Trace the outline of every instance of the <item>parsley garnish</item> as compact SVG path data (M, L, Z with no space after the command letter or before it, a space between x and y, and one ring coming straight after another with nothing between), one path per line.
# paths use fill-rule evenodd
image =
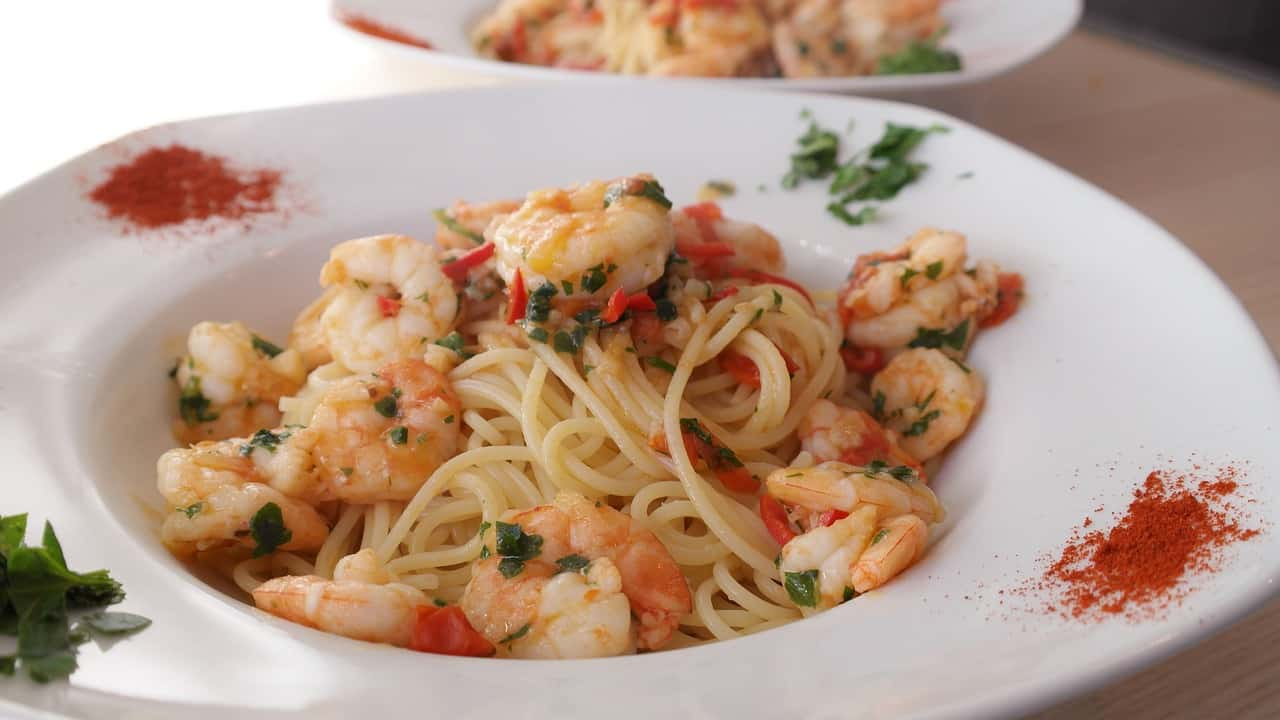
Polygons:
M884 415L886 397L882 391L877 390L874 394L873 399L873 417L880 420Z
M889 530L887 528L883 528L877 531L870 541L869 545L875 545L880 541L888 534Z
M443 422L446 424L452 424L455 419L454 415L450 414L444 418Z
M863 474L868 477L873 478L878 474L885 471L888 466L886 462L877 459L869 462L864 468Z
M369 283L363 280L357 278L353 279L353 283L361 290L367 290L369 287Z
M479 527L478 532L478 536L482 541L486 531L493 525L488 521L482 521Z
M255 334L252 334L252 347L256 350L269 358L274 358L283 352L282 348L262 338Z
M908 343L908 347L915 348L930 348L935 349L946 346L956 350L963 350L969 331L969 318L965 320L950 331L940 328L917 328L917 337Z
M783 299L780 293L776 289L772 290L773 302L773 311L779 311L782 305Z
M607 282L607 277L602 264L588 269L587 273L583 275L580 281L580 286L588 292L594 292L602 288Z
M678 309L674 302L665 298L656 301L656 314L659 319L665 322L675 320L678 316Z
M940 260L926 266L926 270L925 273L927 278L931 280L936 280L940 275L944 267L944 262Z
M833 132L821 128L812 120L808 129L797 141L799 149L790 156L791 168L784 176L781 182L783 188L792 189L799 185L801 179L821 179L836 170L839 147L839 137Z
M916 476L916 471L907 466L895 466L887 471L889 475L902 482L909 484L914 483Z
M953 51L942 49L937 46L936 39L932 38L924 41L913 41L899 52L881 57L878 61L875 74L880 75L911 74L919 74L957 71L961 69L961 61L959 55Z
M275 502L267 502L255 513L250 522L250 535L256 544L252 552L252 557L259 557L272 553L278 548L288 543L292 538L292 531L285 526L281 509Z
M846 602L859 596L860 594L851 587L845 586L843 594L842 602Z
M669 210L673 205L672 201L666 197L663 187L655 180L639 180L632 177L613 184L606 191L604 198L604 207L607 208L613 203L628 195L646 198Z
M870 205L862 207L857 213L852 213L842 204L838 202L833 202L828 204L827 208L828 212L848 225L853 226L861 226L874 220L876 215L876 207Z
M496 532L495 549L502 558L499 564L499 570L504 577L509 579L517 575L523 570L525 562L540 555L543 539L540 535L525 534L520 525L498 521L495 526Z
M203 510L204 504L203 502L197 502L183 508L179 508L177 512L181 512L189 519L193 518Z
M435 606L443 608L443 607L447 607L448 603L444 600L438 597L433 597L432 601Z
M551 306L551 300L557 293L556 287L550 283L544 283L530 293L526 308L526 317L533 322L545 322L549 317Z
M374 403L374 409L382 416L388 418L394 418L398 413L398 405L396 397L392 395L387 395Z
M573 285L572 281L564 280L562 284L563 291L565 295L573 295Z
M472 357L475 354L464 351L465 342L461 334L457 331L453 331L448 335L435 341L436 345L452 350L464 359Z
M904 436L909 437L919 436L926 432L931 422L941 415L940 410L932 410L919 418L910 425L903 433Z
M903 272L900 278L900 285L903 290L907 288L909 281L914 277L920 273L912 267L906 267Z
M507 645L509 650L510 644L526 635L530 629L530 624L527 623L514 632L500 640L499 644Z
M201 422L210 422L218 419L219 413L209 411L210 401L202 394L200 378L194 375L189 377L188 381L182 389L179 400L179 408L180 416L187 425L194 425Z
M408 429L404 426L397 426L388 431L388 436L394 445L403 445L407 443L408 439Z
M549 334L544 328L538 327L534 327L528 331L528 336L533 340L545 344L549 338Z
M285 430L277 434L265 429L260 429L254 433L246 445L242 446L240 451L241 455L250 456L255 448L261 448L273 454L275 453L280 443L288 439L292 433L288 430Z
M644 358L645 362L651 366L662 370L668 373L674 374L676 370L676 366L662 358L657 356L649 356Z
M560 568L559 572L581 572L586 569L590 562L588 558L578 554L570 554L556 560L556 565Z
M485 240L481 234L471 230L458 221L443 209L437 209L432 212L433 217L441 224L453 232L468 238L478 245L484 244Z
M784 585L790 598L796 605L804 607L816 607L817 601L817 582L818 570L813 569L801 572L784 572Z
M579 325L574 328L572 332L557 331L552 338L552 346L558 352L572 354L576 354L581 348L586 339L587 329L586 325Z

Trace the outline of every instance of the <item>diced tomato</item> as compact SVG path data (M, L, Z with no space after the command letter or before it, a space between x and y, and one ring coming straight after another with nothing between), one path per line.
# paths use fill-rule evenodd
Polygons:
M755 492L759 487L759 481L744 467L734 467L715 471L716 476L728 491L743 493Z
M607 323L615 323L626 309L628 299L623 289L620 286L610 297L604 310L600 315L600 319Z
M525 317L528 297L520 268L516 268L509 292L509 302L506 320L507 324L512 324Z
M879 371L885 364L884 354L881 349L873 347L859 347L846 343L840 349L840 353L845 365L848 370L864 375L870 375Z
M445 275L455 282L463 282L470 270L481 265L494 255L496 249L494 243L487 243L466 253L453 262L444 264L441 268Z
M528 40L524 18L517 18L516 22L511 32L510 45L513 59L520 60L527 58L528 52Z
M695 262L708 260L716 258L731 257L735 255L736 251L732 245L722 242L705 242L701 243L676 243L676 250L678 254Z
M654 311L657 307L655 301L646 293L642 292L632 295L628 300L627 305L628 309L638 312Z
M687 216L695 220L716 221L723 219L723 214L721 208L715 202L702 202L684 207L681 211Z
M830 509L820 514L819 519L819 524L824 527L828 527L838 520L848 517L850 513L836 509Z
M1024 292L1024 281L1021 275L1016 273L1000 273L998 277L997 290L997 304L994 310L978 324L982 329L996 326L1007 320L1017 311Z
M376 300L379 311L383 317L393 317L397 316L401 308L402 304L399 300L383 296L377 296Z
M729 276L747 279L756 283L781 285L796 290L813 305L813 300L806 289L794 281L784 277L756 270L741 268L733 268L728 271Z
M731 350L726 350L717 358L721 368L731 375L740 384L759 389L761 383L758 366L746 356ZM789 374L793 374L800 368L786 353L779 350L784 360Z
M797 535L790 523L785 510L775 498L766 493L760 496L759 507L759 512L766 528L769 533L780 546L786 545L790 540L794 539Z
M494 655L495 647L471 626L461 609L455 605L442 608L430 606L422 606L417 609L417 616L409 646L412 650L437 654L476 657L485 657Z
M690 432L682 432L682 440L686 453L697 470L709 469L726 488L733 492L755 492L759 487L759 481L743 466L733 464L721 456L718 446L707 443ZM670 451L664 434L660 432L652 437L649 442L650 447L669 455Z

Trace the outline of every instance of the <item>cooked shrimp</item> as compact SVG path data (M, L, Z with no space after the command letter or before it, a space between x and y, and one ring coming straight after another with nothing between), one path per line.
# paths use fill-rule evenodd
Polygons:
M521 203L517 200L500 200L484 203L469 203L462 201L455 202L449 209L436 213L437 224L435 242L444 249L470 250L483 243L486 230L495 218L500 218L518 209Z
M524 284L531 290L549 282L557 288L571 288L570 297L607 297L620 287L629 294L639 292L661 277L674 243L674 233L668 211L670 205L656 181L646 174L610 181L593 181L565 189L538 190L529 194L520 208L489 229L496 248L498 272L509 286L519 268Z
M163 454L157 464L158 488L171 510L166 516L161 531L162 541L175 552L185 554L222 545L254 546L256 541L251 532L251 522L257 513L272 502L280 508L284 525L291 535L278 549L314 552L328 535L328 523L311 505L289 497L266 483L268 479L254 459L243 454L245 440L230 441L201 443L191 448L173 449Z
M675 232L677 249L693 250L708 243L725 243L733 249L734 253L730 259L732 265L779 275L785 270L785 258L778 239L763 228L753 223L725 218L717 206L705 203L697 206L675 210L670 214Z
M365 548L357 552L340 558L336 564L333 573L334 579L341 581L353 581L380 585L397 582L397 576L386 568L379 560L373 548Z
M461 445L460 428L461 404L445 376L419 359L388 363L372 375L347 377L331 384L314 411L309 426L294 433L294 442L310 444L316 468L315 484L306 496L314 500L339 499L356 503L410 499L435 469L457 452Z
M260 609L290 621L331 633L354 639L406 647L411 643L419 609L432 604L423 592L411 586L396 583L375 584L353 580L329 580L312 575L281 577L266 581L252 592L255 604Z
M444 337L453 329L458 313L458 302L453 284L441 271L436 249L406 236L382 235L343 242L332 249L329 260L322 268L320 279L322 286L341 288L320 316L328 347L335 360L354 372L371 372L384 363L420 355L424 342Z
M681 3L677 0L660 0L653 4L649 12L652 25L659 26L666 23L652 21L675 15L675 24L671 26L672 36L678 41L679 52L654 63L647 71L652 75L675 76L727 77L741 74L746 63L769 46L769 28L764 18L753 3L744 3L695 6L691 3Z
M851 513L864 506L874 507L881 519L906 514L914 514L929 523L940 521L944 515L943 508L932 491L904 466L889 467L871 466L858 467L839 462L825 462L810 468L778 468L766 478L768 493L783 503L808 513L807 527L818 525L817 516L831 510Z
M902 515L884 521L866 549L858 558L851 572L852 587L860 594L880 586L900 573L917 560L923 553L928 543L928 529L925 521L915 515Z
M895 434L886 431L867 412L839 406L829 400L821 399L813 404L797 428L802 449L810 453L818 462L837 461L857 466L863 466L876 460L893 465L908 466L921 475L920 463L900 448Z
M578 494L560 493L554 503L508 514L486 542L492 557L477 561L461 603L472 625L495 644L507 643L513 656L594 656L615 655L630 649L633 632L636 647L653 650L663 646L678 625L680 617L691 610L691 597L682 572L652 531L634 528L629 517L607 506L598 506ZM511 574L511 561L497 557L511 550L512 537L527 538L519 545L526 551L520 569ZM559 579L557 562L561 568L586 569L585 579ZM635 615L636 627L631 627L630 616Z
M842 32L840 0L802 0L787 11L787 16L774 24L772 31L772 46L780 68L786 77L812 77L854 74L859 64L857 55Z
M782 573L802 573L817 569L818 601L815 606L824 609L838 605L846 599L846 588L853 588L851 574L860 557L867 548L876 529L877 511L872 506L862 506L849 515L826 526L819 525L787 542L780 552L778 567Z
M961 358L976 331L978 318L995 307L998 268L990 263L979 263L972 273L964 271L966 241L963 235L926 228L916 233L901 247L891 252L865 255L859 258L841 294L839 311L846 328L846 338L856 346L897 350L924 336Z
M874 72L880 58L900 51L913 41L922 41L935 36L945 28L945 23L939 11L941 0L842 0L843 30L860 62L855 72L866 74Z
M916 348L901 353L872 379L871 392L878 405L883 407L885 425L898 433L903 449L922 462L939 454L953 441L963 434L982 404L985 388L983 381L977 371L935 349Z
M258 429L277 425L281 419L276 404L280 397L291 395L301 386L305 373L300 355L294 350L283 350L254 334L241 323L200 322L191 329L188 339L188 355L180 360L174 375L181 392L178 405L180 418L174 421L173 431L179 442L188 443L249 435Z
M337 285L329 288L319 297L304 308L294 321L288 340L290 349L296 350L301 356L305 368L309 372L320 366L330 363L332 359L325 330L321 322L321 317L336 295L342 291Z

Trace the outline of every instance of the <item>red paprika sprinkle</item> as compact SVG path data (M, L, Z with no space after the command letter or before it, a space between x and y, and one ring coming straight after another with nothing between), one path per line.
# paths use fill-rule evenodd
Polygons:
M167 147L149 149L128 162L112 168L108 177L90 192L89 198L107 209L108 218L124 220L140 228L158 228L180 224L190 220L218 218L235 220L276 210L276 195L281 183L281 171L269 169L242 171L229 167L225 159L175 144Z
M1126 511L1109 530L1087 530L1093 523L1087 518L1055 557L1050 556L1041 577L1025 589L1046 591L1053 597L1050 609L1070 619L1095 620L1120 615L1134 621L1158 617L1177 603L1192 589L1183 581L1190 575L1215 571L1221 564L1221 550L1229 544L1254 538L1260 531L1241 527L1239 507L1229 501L1239 488L1236 468L1229 465L1209 480L1171 471L1152 471L1135 491Z

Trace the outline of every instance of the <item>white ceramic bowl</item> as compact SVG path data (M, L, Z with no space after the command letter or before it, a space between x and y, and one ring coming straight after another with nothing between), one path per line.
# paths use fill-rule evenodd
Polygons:
M684 81L711 82L742 86L880 96L921 96L922 92L958 87L985 80L1013 69L1051 48L1076 25L1082 10L1082 0L947 0L942 11L950 27L944 44L960 53L964 69L957 72L913 75L787 79L770 78L688 79ZM566 70L490 60L477 56L468 38L471 29L498 0L332 0L333 15L354 14L409 33L430 42L436 50L429 51L389 41L377 40L422 56L426 61L487 76L526 80L545 79L586 82L617 81L622 76L595 72Z
M933 111L882 101L635 84L616 87L507 88L398 97L213 118L146 129L77 158L0 199L0 456L6 460L2 511L52 519L74 568L109 567L130 591L124 609L151 616L154 626L105 652L87 645L71 683L46 687L0 678L8 713L149 718L406 716L442 718L606 717L869 718L1010 715L1111 680L1206 636L1270 597L1280 563L1280 538L1269 532L1230 551L1224 567L1160 620L1079 625L1040 614L997 592L1037 573L1036 556L1054 550L1095 506L1123 507L1129 491L1151 467L1190 460L1248 460L1257 520L1274 525L1280 468L1274 409L1280 401L1280 373L1265 342L1233 296L1187 249L1153 223L1101 191L986 132ZM838 283L858 253L891 246L925 223L963 230L973 253L1024 273L1029 297L1014 320L979 337L971 361L989 380L988 405L932 484L950 513L923 562L883 589L816 617L750 637L686 650L593 661L509 662L441 657L346 640L269 617L205 584L160 548L154 462L169 445L167 371L188 327L200 319L241 319L280 339L298 308L317 293L316 272L334 242L383 231L431 236L430 209L455 200L514 196L532 188L637 171L654 171L678 203L691 202L700 183L712 177L733 180L740 189L724 210L774 230L785 245L792 276L819 287ZM147 147L174 141L286 173L293 213L202 234L194 230L124 233L84 196L110 166ZM804 107L835 129L854 121L853 146L873 141L886 121L951 127L920 146L929 171L862 228L848 228L825 214L819 184L779 190Z

